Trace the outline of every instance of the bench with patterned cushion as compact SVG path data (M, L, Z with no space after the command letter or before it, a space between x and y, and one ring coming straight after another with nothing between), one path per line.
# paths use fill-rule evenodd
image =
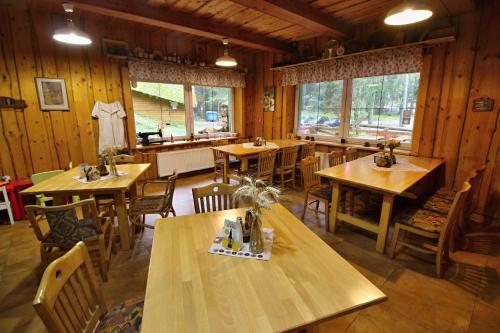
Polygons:
M442 227L445 223L447 217L441 214L431 211L423 209L419 209L415 211L403 213L395 217L395 222L402 224L408 225L421 230L434 233L440 233Z
M443 188L439 188L432 196L439 197L449 201L453 201L457 192L457 191L450 189L442 187Z
M422 206L423 209L429 210L446 216L451 208L453 202L441 197L432 195L428 198Z

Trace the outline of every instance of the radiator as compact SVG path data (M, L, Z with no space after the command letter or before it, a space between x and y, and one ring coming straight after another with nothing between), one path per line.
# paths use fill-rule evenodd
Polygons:
M194 149L190 149L157 153L157 162L158 176L161 177L171 175L176 169L178 173L182 173L199 170L210 168L214 167L213 154L211 148L196 148Z

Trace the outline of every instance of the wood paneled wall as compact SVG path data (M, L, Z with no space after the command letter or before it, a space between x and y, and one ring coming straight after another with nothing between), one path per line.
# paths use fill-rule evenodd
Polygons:
M91 35L93 42L90 47L67 46L53 41L52 32L65 23L61 7L45 5L42 1L18 0L0 3L0 95L25 100L28 106L23 112L9 109L0 111L0 174L18 178L25 178L36 172L67 168L70 161L75 165L82 162L95 163L98 143L98 122L90 117L92 108L96 100L108 102L119 101L125 107L128 117L125 125L128 144L135 146L134 124L131 95L127 68L114 59L103 56L101 38L127 41L131 49L141 47L147 52L159 50L166 54L176 53L182 57L194 57L202 53L206 60L213 60L223 52L221 43L174 32L168 32L119 20L96 15L76 13L75 22ZM64 78L69 100L69 111L52 111L44 112L40 111L34 77ZM244 132L243 102L245 98L244 89L235 89L235 112L239 122L236 127L239 132ZM242 67L247 66L241 49L231 51Z
M450 187L459 187L473 169L487 163L487 170L481 186L481 192L478 198L480 207L487 216L499 218L500 214L500 53L500 1L485 1L477 10L455 18L458 25L458 37L456 42L431 48L424 57L424 67L421 74L421 84L417 108L417 117L421 118L421 127L415 127L416 136L412 149L415 155L443 158L446 162L446 184ZM275 83L276 113L266 114L262 112L263 90L265 86L278 81L277 72L268 71L271 63L280 61L281 55L262 53L255 55L255 69L252 92L247 99L247 104L254 113L249 116L253 122L247 122L247 134L269 138L284 138L293 128L295 105L295 87L281 87ZM473 99L484 96L495 99L494 111L490 112L472 112ZM319 53L327 39L322 37L306 41L313 49L313 53ZM367 34L362 28L357 30L361 38ZM299 48L305 44L300 42ZM374 28L366 26L367 30Z

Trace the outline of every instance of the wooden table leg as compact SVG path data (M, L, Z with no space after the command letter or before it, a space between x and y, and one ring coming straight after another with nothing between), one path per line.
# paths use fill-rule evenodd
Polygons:
M337 216L340 200L340 184L337 182L332 182L332 195L330 212L329 223L329 231L335 233L336 226L337 220Z
M379 225L378 229L378 233L376 247L376 251L383 254L384 253L389 224L391 216L394 199L394 194L385 193L383 199L382 206Z
M129 229L129 225L128 214L126 209L125 194L122 190L114 193L114 200L116 212L118 220L119 227L121 250L130 250L130 241L129 236L130 234Z
M240 168L242 173L246 173L248 170L248 159L246 158L242 158L240 159L241 163Z
M229 176L228 178L229 170L229 154L225 154L224 156L224 160L223 177L223 183L228 184L229 182Z

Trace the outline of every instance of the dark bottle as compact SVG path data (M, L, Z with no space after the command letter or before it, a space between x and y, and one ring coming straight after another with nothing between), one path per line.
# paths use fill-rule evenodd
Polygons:
M232 230L230 230L228 238L228 241L227 245L229 249L232 249L233 245Z
M170 142L173 143L174 141L173 134L171 134Z

